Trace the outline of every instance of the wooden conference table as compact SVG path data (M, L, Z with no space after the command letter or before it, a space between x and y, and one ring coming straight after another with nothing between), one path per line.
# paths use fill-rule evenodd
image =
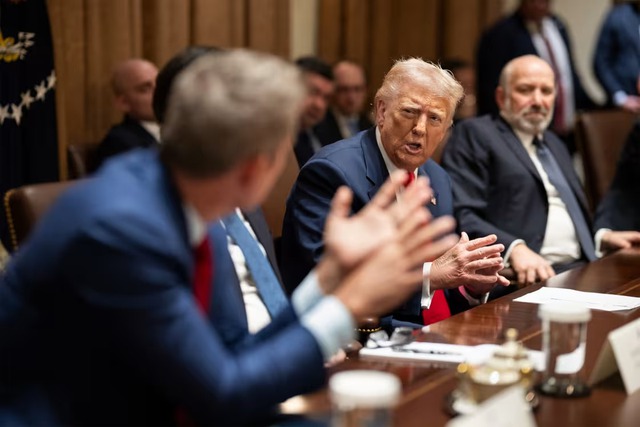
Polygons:
M523 294L539 289L541 285L533 285L430 326L432 330L419 338L425 341L470 345L489 343L503 343L505 329L516 328L526 347L541 350L541 324L537 316L538 305L512 301ZM403 394L395 413L395 425L403 427L420 426L444 426L451 418L445 410L445 397L456 388L455 365L445 366L435 366L422 362L410 362L361 360L356 356L335 367L330 373L351 369L373 369L393 372L401 378L403 385ZM540 405L534 413L538 426L640 426L640 390L627 397L619 376L614 376L594 387L589 397L569 399L552 398L541 396ZM547 281L546 286L640 297L640 248L625 250L577 269L559 275ZM600 311L592 311L592 319L589 323L585 367L586 375L590 374L609 331L640 317L640 308L634 310L613 313ZM330 412L330 405L326 389L316 393L291 399L282 405L283 412L303 414L310 420L327 420Z

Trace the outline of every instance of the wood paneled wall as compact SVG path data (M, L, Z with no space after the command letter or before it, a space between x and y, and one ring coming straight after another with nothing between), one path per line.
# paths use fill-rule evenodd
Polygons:
M54 43L57 80L57 97L60 168L66 178L66 144L99 141L111 125L121 120L120 114L113 106L109 81L112 68L119 61L134 57L143 57L161 66L178 51L191 44L212 45L223 47L245 47L289 57L289 18L290 0L47 0Z
M363 65L369 75L370 96L380 84L384 75L397 58L416 56L436 62L452 57L473 61L475 43L483 30L502 15L502 0L320 0L319 17L318 55L329 62L344 58L355 60Z

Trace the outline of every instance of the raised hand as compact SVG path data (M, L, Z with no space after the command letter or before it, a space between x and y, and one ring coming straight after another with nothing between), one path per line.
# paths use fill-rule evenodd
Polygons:
M504 248L503 244L493 244L497 239L496 235L491 235L469 241L467 233L463 232L457 244L443 255L435 260L431 268L430 279L432 288L437 289L456 288L463 285L476 295L488 292L497 284L508 286L509 281L497 273L504 267L503 260L500 255Z

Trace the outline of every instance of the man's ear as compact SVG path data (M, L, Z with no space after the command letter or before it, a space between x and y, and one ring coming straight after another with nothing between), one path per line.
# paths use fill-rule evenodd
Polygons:
M117 109L123 113L126 114L130 111L130 106L125 96L123 95L116 95L114 99L114 104Z
M506 94L502 86L498 86L495 91L495 99L497 104L499 108L499 110L503 110L503 109L505 102L505 98Z

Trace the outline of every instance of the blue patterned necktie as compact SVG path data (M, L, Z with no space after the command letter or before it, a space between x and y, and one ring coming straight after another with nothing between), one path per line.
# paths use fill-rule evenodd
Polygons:
M546 145L536 137L533 142L535 147L538 158L550 181L556 189L561 199L565 205L575 227L578 240L587 259L591 261L596 259L593 237L587 223L581 208L575 195L571 189L558 164Z
M288 303L283 290L273 270L266 257L260 249L256 240L249 232L240 217L235 213L223 219L224 224L228 234L242 250L248 268L253 278L262 299L272 318L276 316Z

